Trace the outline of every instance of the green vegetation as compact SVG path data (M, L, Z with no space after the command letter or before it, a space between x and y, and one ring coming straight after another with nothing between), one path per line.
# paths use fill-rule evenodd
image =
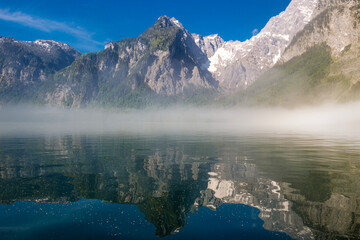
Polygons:
M174 42L180 29L178 27L168 23L169 20L165 19L160 19L150 28L145 31L138 39L141 39L149 43L151 52L158 50L167 51Z
M280 105L290 107L298 105L307 104L320 103L324 100L338 100L343 93L348 90L350 86L350 80L341 74L331 74L334 63L331 56L330 50L325 44L321 44L310 49L302 55L294 58L285 64L275 66L274 68L265 73L250 87L244 92L238 93L231 97L228 103L235 104L240 103L250 105Z
M151 51L161 50L166 51L174 40L175 39L174 35L171 35L159 33L159 34L154 36L150 41L150 47Z

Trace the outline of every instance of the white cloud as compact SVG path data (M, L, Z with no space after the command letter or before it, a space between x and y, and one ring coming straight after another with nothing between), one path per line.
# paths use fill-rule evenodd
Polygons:
M39 17L33 16L23 13L19 11L15 12L12 12L7 9L0 9L0 20L2 20L16 23L45 32L51 33L52 32L62 32L75 37L82 42L86 42L85 45L103 45L104 43L94 40L92 37L93 34L89 32L85 29L81 27L77 26L72 26L68 24L48 19L44 19Z

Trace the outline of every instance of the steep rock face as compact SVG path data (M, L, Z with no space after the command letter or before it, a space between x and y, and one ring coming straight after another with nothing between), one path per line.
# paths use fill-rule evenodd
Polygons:
M12 95L15 91L19 91L26 86L32 85L46 80L49 76L51 74L71 64L75 59L82 54L78 51L66 44L50 40L37 40L33 42L29 41L18 41L9 37L0 37L0 97L3 98L10 94L12 98L17 97Z
M357 44L359 39L358 26L358 18L360 15L359 9L357 5L359 1L338 1L333 3L323 12L318 16L301 31L297 35L285 52L281 58L282 62L286 62L296 56L298 56L306 52L310 48L321 43L325 43L332 49L332 54L336 57L340 56L345 47L351 44Z
M323 2L326 9L319 14L301 31L296 35L282 56L279 64L264 74L244 93L239 94L246 102L254 104L277 105L293 106L298 105L322 103L328 101L342 102L356 100L360 99L360 74L357 67L360 65L359 50L359 34L360 12L359 1L347 0L336 0Z
M195 41L195 42L199 47L203 53L205 53L208 58L211 58L219 48L223 46L225 42L218 34L211 35L204 37L198 34L193 33L192 35Z
M276 64L285 49L293 38L319 11L322 6L318 0L293 0L285 11L276 16L271 19L259 34L244 42L234 41L230 41L223 44L210 59L209 71L213 73L215 79L219 81L221 86L226 90L232 90L238 88L246 88L252 84L261 74Z
M114 102L120 105L126 101L127 96L134 95L140 92L142 96L152 94L170 96L182 94L186 89L207 88L215 89L218 85L206 68L207 57L196 44L192 35L175 19L163 16L158 19L156 23L137 38L131 39L125 39L115 42L108 43L103 51L84 55L67 68L57 74L55 91L47 96L49 101L59 105L65 103L71 106L78 106L85 105L92 101L99 102Z
M281 59L282 62L286 62L293 58L302 54L312 47L323 43L330 47L332 55L337 61L346 56L353 55L355 61L357 57L358 49L355 47L359 45L359 26L360 14L359 1L344 1L338 0L330 3L327 9L310 23L300 32L297 35L285 52Z
M331 80L332 84L339 90L330 97L338 101L345 101L359 99L359 90L358 85L360 78L360 74L358 70L360 63L359 53L360 41L360 26L360 1L356 0L335 0L329 2L327 9L306 26L303 31L299 32L291 44L286 50L280 61L286 62L302 54L308 53L314 47L322 44L328 47L332 59L332 63L328 68L327 79Z

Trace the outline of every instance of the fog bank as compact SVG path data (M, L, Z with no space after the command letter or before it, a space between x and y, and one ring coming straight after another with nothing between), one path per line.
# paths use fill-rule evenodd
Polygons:
M203 133L226 134L278 133L307 133L316 134L329 133L357 135L360 131L360 102L343 105L333 105L329 104L324 106L303 108L293 110L277 108L263 108L215 109L187 108L147 110L131 110L127 111L117 110L101 110L87 109L73 110L24 106L8 107L0 109L0 135L17 134L70 134L74 133L87 134L110 133L143 134L199 134Z

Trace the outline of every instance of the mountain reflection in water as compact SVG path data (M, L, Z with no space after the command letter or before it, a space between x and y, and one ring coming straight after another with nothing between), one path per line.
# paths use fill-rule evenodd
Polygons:
M217 228L230 232L241 225L233 224L246 216L262 229L272 232L247 232L249 239L264 236L255 234L268 234L274 238L319 239L360 238L360 186L360 148L352 142L339 139L333 141L301 136L232 136L228 135L196 136L174 136L68 135L67 136L7 137L0 138L0 216L0 234L15 237L25 230L26 220L22 216L30 212L33 218L44 212L48 231L55 226L50 224L53 219L59 220L70 208L83 209L96 215L106 212L110 217L102 224L115 225L115 219L122 217L120 233L131 232L133 238L171 237L184 236L190 231L197 234L193 226L206 229L216 217L230 220ZM8 235L12 230L7 224L6 216L13 216L19 222L14 235ZM83 227L69 232L76 234L87 231L96 236L101 233ZM74 217L67 216L64 221L87 221L80 216L89 216L84 214ZM118 215L108 208L108 202L117 207ZM63 231L69 231L71 224L62 224ZM143 236L146 228L153 234ZM252 207L239 208L242 204ZM232 219L225 214L232 214ZM85 208L90 204L92 209Z

